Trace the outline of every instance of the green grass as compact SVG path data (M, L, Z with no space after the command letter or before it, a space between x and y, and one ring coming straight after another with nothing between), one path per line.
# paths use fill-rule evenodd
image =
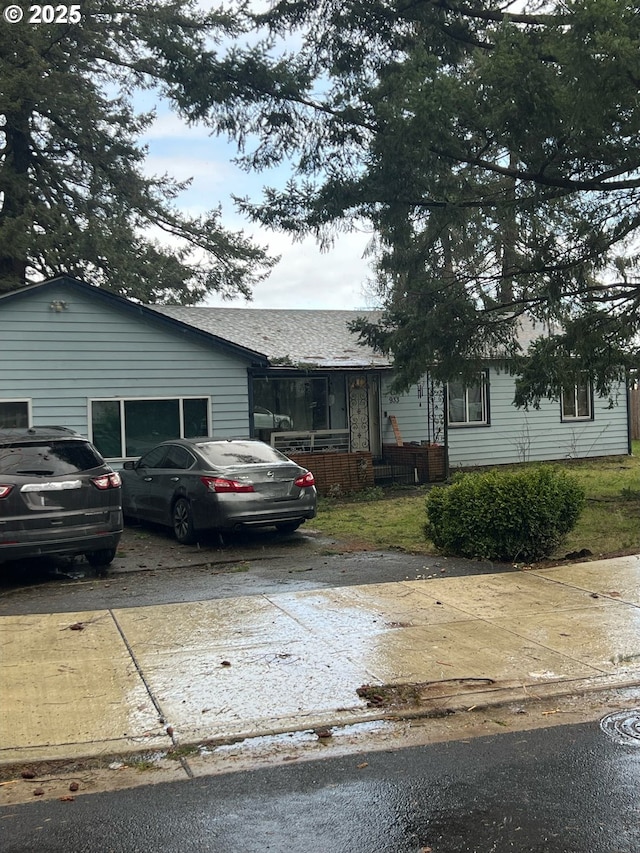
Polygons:
M595 556L640 552L640 442L634 442L634 455L556 464L574 475L585 488L587 499L586 506L576 526L554 556L561 557L569 552L587 549ZM321 532L360 547L403 550L413 553L435 554L437 550L424 536L426 486L413 489L369 490L362 495L343 500L321 499L318 514L312 525Z

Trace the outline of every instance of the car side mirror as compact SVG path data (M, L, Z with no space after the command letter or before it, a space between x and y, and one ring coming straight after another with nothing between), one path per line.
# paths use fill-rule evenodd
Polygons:
M135 469L136 465L136 462L132 460L128 460L123 463L123 469L131 470Z

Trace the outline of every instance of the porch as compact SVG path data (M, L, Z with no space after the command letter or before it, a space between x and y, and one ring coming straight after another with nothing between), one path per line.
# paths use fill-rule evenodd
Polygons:
M447 475L447 451L441 440L443 413L435 384L426 378L412 395L397 395L389 390L390 376L377 371L348 371L314 372L304 375L272 371L253 379L254 425L257 436L314 473L320 495L354 492L377 485L404 484L411 485L444 480Z
M354 450L350 447L349 430L320 430L305 432L275 432L271 434L271 444L290 458L314 473L319 493L324 496L353 492L379 485L403 484L410 485L441 481L447 477L446 450L445 446L432 444L382 445L382 456L375 457L370 451Z

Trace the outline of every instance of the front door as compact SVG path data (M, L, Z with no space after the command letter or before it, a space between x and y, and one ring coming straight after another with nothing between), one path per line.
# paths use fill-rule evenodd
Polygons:
M363 451L368 451L377 456L381 451L380 422L380 404L379 377L374 374L354 374L348 378L349 396L349 414L350 448L352 452Z

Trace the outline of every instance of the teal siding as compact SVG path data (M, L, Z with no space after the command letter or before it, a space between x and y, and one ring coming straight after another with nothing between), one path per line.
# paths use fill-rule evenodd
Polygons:
M559 401L543 401L539 410L524 411L513 406L514 381L512 376L492 369L489 373L489 399L490 425L452 427L448 429L448 451L450 467L460 467L613 455L628 454L627 397L624 386L620 386L613 397L615 405L609 409L609 398L594 398L594 420L561 422ZM389 416L395 414L404 443L425 442L428 438L426 400L418 396L418 389L415 385L405 394L399 395L389 392L390 378L382 386L383 444L395 444L395 439ZM436 401L439 414L443 416L443 394L437 392Z
M424 385L424 394L420 395L418 386L414 385L405 394L398 394L390 390L393 377L385 376L381 385L382 433L383 444L395 444L395 437L390 418L393 414L396 418L404 443L421 442L426 441L428 437L428 418L426 392L426 381ZM439 440L444 443L444 434Z
M449 459L451 467L499 464L526 461L538 461L613 455L625 455L628 451L627 398L624 386L619 387L614 398L615 405L609 409L609 399L594 397L593 420L561 422L560 402L543 400L539 410L524 411L513 406L514 378L491 369L489 379L490 426L450 427L448 435Z
M137 314L93 299L77 289L69 290L62 284L43 293L36 290L23 297L0 303L0 358L3 368L0 383L0 398L31 398L33 424L61 424L88 435L88 403L89 399L197 396L211 397L213 433L224 437L249 434L248 361L198 340L187 332L157 324L141 312ZM49 306L58 299L68 306L58 313Z

